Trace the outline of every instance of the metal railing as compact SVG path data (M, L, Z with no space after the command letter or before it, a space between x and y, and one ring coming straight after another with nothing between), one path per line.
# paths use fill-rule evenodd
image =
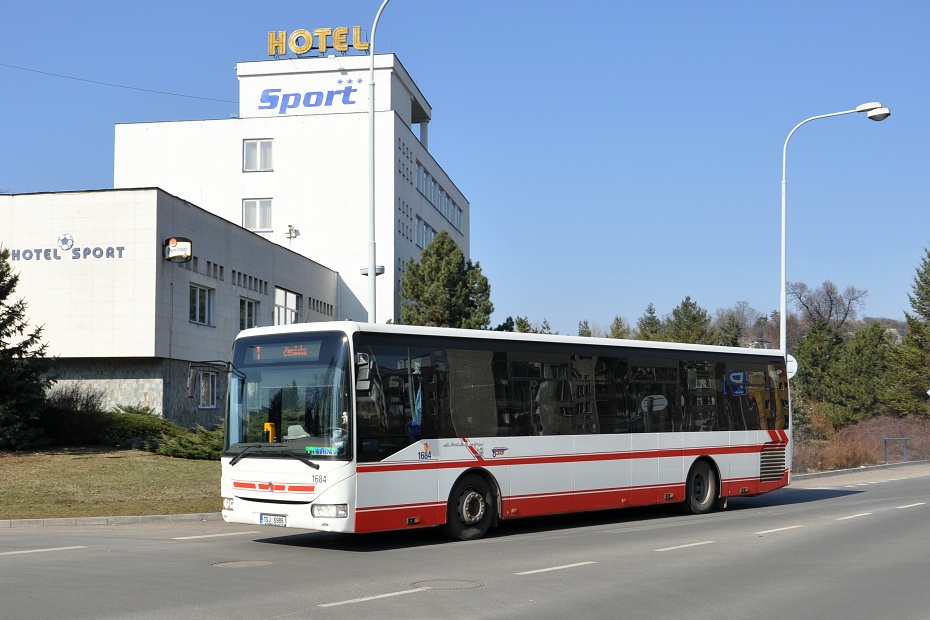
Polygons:
M903 462L908 462L908 438L881 438L884 443L884 461L887 465L888 461L888 445L890 441L899 441L903 442Z

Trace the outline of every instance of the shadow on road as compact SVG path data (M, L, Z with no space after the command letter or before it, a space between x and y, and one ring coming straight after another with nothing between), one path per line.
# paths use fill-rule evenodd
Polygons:
M805 489L786 487L761 496L753 497L743 497L731 498L729 502L728 511L767 507L803 504L833 499L861 493L859 490L828 488Z
M615 525L628 525L638 522L653 522L657 524L669 519L676 519L684 516L677 504L649 507L608 510L553 516L523 518L502 522L499 527L492 528L485 537L484 541L522 535L554 535L576 529ZM427 546L453 544L450 540L444 537L437 527L416 530L367 534L337 534L321 532L312 532L256 539L256 543L363 553ZM788 487L762 496L731 498L726 512L740 512L755 509L813 503L856 494L862 491L841 489L798 489Z

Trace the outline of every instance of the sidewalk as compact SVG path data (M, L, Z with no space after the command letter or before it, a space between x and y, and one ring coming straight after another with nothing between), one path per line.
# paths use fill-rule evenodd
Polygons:
M0 528L27 527L60 526L116 525L143 523L199 521L216 521L222 519L220 512L206 513L163 515L92 517L33 519L22 519L0 520Z

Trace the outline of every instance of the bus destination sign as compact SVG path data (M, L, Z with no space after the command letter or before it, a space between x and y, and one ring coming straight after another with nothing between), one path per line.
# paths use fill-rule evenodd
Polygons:
M246 361L252 363L266 363L296 358L308 361L318 361L322 341L317 341L277 344L267 344L249 347Z

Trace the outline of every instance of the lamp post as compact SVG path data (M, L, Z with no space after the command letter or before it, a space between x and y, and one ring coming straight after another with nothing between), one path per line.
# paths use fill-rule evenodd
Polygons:
M369 226L370 230L369 243L369 257L367 274L369 278L369 304L368 323L376 323L376 297L377 293L376 282L377 271L376 260L375 217L375 86L374 75L375 53L375 40L376 30L381 14L390 0L383 0L373 22L369 47L370 62L369 81Z
M788 144L793 134L803 125L814 120L853 113L866 112L869 119L876 121L882 121L890 116L890 110L877 101L859 105L854 109L810 117L797 124L789 133L785 141L783 151L783 166L781 200L781 280L780 303L780 353L784 358L787 354L787 292L786 269L786 238L787 216L787 184L786 173L787 151Z

